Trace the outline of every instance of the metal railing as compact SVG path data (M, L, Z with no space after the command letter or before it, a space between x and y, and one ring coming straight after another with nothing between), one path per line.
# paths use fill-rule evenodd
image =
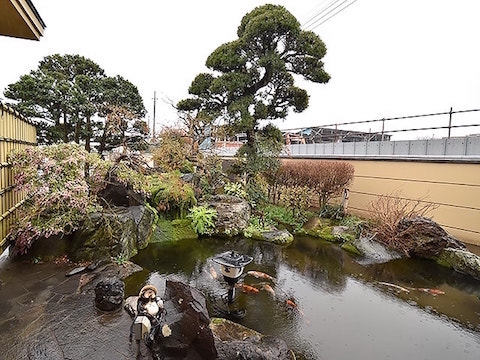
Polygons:
M427 159L480 160L480 134L464 134L469 129L477 129L480 125L480 109L462 110L454 111L451 107L449 111L443 112L414 115L339 123L317 126L307 126L295 128L283 129L286 141L285 149L281 156L314 157L345 156L364 157L399 157ZM210 150L219 155L229 157L234 156L239 147L227 146L222 141ZM427 121L434 121L430 126L425 125ZM408 126L412 121L415 126ZM394 125L401 121L401 125ZM422 126L418 125L422 120Z
M433 113L404 116L357 121L345 122L314 126L307 126L295 128L281 129L285 133L302 134L306 141L315 142L333 142L342 141L344 137L351 135L363 136L362 141L396 140L394 137L397 134L413 133L424 139L429 138L440 138L444 137L448 138L452 137L452 131L472 128L476 128L480 126L480 115L477 115L480 109L460 110L454 110L451 107L449 111ZM436 121L432 126L418 126L418 120L427 120ZM402 120L403 126L389 128L390 125ZM462 117L463 123L453 123L458 117ZM414 121L413 127L409 127L410 121ZM414 140L411 137L398 140ZM466 134L459 134L455 136L465 136ZM330 130L325 135L325 129ZM432 132L425 135L425 132ZM417 135L422 132L420 136Z

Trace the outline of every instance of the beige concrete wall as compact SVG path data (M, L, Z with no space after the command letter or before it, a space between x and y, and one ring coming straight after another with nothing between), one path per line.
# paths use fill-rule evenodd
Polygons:
M370 160L349 160L355 167L355 178L353 183L350 187L349 212L364 216L369 215L366 211L369 204L380 195L389 195L399 191L401 197L412 200L422 199L428 202L432 202L438 205L429 215L448 232L462 241L469 244L480 245L480 164L470 163L436 162Z

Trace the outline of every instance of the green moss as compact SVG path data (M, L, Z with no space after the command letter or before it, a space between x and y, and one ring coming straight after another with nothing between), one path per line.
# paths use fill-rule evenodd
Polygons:
M438 258L437 260L436 258L436 263L440 265L441 266L448 268L453 268L452 262L451 258L447 252L443 251Z
M352 242L346 242L341 245L341 247L342 249L352 254L358 255L362 255L362 254L356 247Z
M343 242L350 242L356 239L356 236L354 234L348 233L342 233L344 234L337 235L338 241Z
M338 242L338 237L332 234L332 229L334 228L330 226L326 226L318 230L317 231L317 236L322 239L331 242Z
M182 239L194 239L198 238L198 236L192 227L190 219L183 219L169 220L158 218L156 225L156 229L152 237L151 243L154 243L168 241L176 241Z
M297 231L296 234L301 235L307 235L318 238L323 239L323 240L335 243L335 242L339 242L340 240L337 236L333 235L332 232L333 227L331 226L323 226L319 228L307 229L303 228Z
M244 237L249 238L256 240L263 240L262 231L261 231L257 229L253 229L247 228L244 233Z
M211 318L210 321L211 324L217 325L225 323L226 319L222 318Z

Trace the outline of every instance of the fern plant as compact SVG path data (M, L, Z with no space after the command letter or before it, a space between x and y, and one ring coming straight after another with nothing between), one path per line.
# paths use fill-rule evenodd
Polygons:
M204 206L195 206L190 209L190 213L186 216L192 220L192 225L197 234L204 235L212 235L215 228L215 224L214 219L217 218L218 213L215 209Z

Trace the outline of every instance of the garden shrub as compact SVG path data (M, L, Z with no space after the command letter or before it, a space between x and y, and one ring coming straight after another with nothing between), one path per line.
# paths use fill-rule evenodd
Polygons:
M225 184L224 188L225 194L235 196L243 199L247 199L248 195L246 191L244 190L244 186L242 183L238 182L233 182Z
M251 216L250 219L248 227L244 230L244 237L248 238L257 239L262 239L262 234L263 232L271 230L273 224L269 222L266 222L264 218L257 216Z
M181 175L178 171L152 175L148 177L150 185L151 203L154 208L160 212L166 213L169 212L174 215L184 217L188 209L192 206L196 204L195 194L192 186L181 179Z
M296 231L302 227L307 220L313 216L313 213L307 210L293 212L286 207L280 206L273 204L268 204L263 210L263 214L265 223L270 224L277 225L279 224L286 225L293 228Z
M284 146L284 141L282 133L277 127L272 124L268 124L256 132L253 143L246 142L237 150L235 162L230 169L232 173L246 179L247 183L258 176L269 176L279 168L280 164L279 156Z
M42 237L48 238L54 235L61 235L70 234L80 226L89 213L99 210L95 194L103 188L105 176L110 164L101 160L97 154L89 153L77 144L62 144L46 147L29 147L23 150L12 152L9 157L9 161L12 165L15 179L15 191L24 192L27 199L17 211L16 218L10 235L14 242L14 253L25 254L34 241Z
M301 214L305 212L309 208L311 204L311 192L309 188L305 186L291 186L289 187L283 187L281 190L280 203L284 206L291 211L293 217L300 220Z
M328 202L335 196L340 195L344 189L350 184L353 179L354 173L354 168L352 164L345 162L337 161L315 160L284 160L276 176L275 186L283 185L288 188L295 187L307 187L318 196L319 208L323 209Z
M141 160L139 156L123 155L116 159L114 164L109 167L105 180L108 183L120 182L125 188L130 188L140 193L146 194L149 190L149 183L146 174L149 171L145 163Z
M177 170L183 173L188 173L193 172L193 163L188 159L192 157L192 147L191 140L186 135L183 130L171 128L165 128L160 134L160 144L153 152L153 158L155 165L165 172L168 172Z
M267 190L266 191L267 185L264 180L264 178L258 174L253 177L249 179L246 185L247 200L249 204L252 208L255 213L257 211L267 203L268 199Z
M399 233L398 226L399 222L403 219L408 219L416 217L425 217L434 209L439 206L423 198L414 200L403 197L400 191L396 191L390 194L380 196L369 204L367 208L372 225L372 232L376 234L376 238L391 248L407 253L406 249L409 249L409 244L403 243L407 239L401 236L410 230L406 228L403 233Z
M228 180L223 171L222 160L218 155L210 154L203 157L199 157L198 162L198 166L196 176L197 179L196 184L196 189L197 197L200 198L207 199L222 189Z

